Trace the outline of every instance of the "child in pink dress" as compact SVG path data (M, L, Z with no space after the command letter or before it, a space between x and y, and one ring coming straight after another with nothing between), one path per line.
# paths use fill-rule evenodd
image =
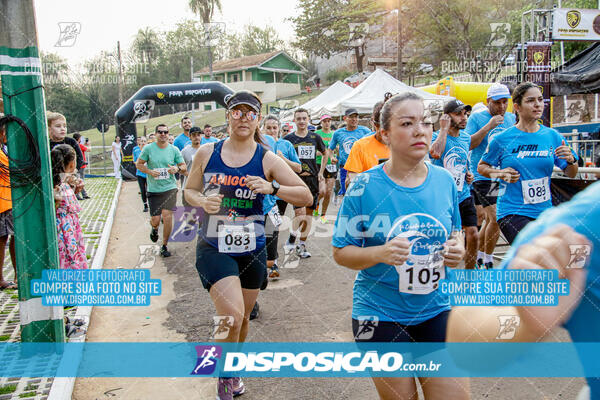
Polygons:
M75 186L78 184L77 179L74 174L76 169L76 154L73 148L65 143L54 147L51 153L54 189L56 206L58 247L61 269L87 269L88 267L82 229L80 225L78 213L81 212L81 207L71 186L71 184Z

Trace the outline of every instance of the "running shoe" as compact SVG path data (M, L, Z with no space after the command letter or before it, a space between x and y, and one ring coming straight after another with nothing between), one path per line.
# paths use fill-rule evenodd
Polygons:
M233 397L236 397L241 395L245 393L245 386L241 378L239 377L234 377L233 379L232 377L233 383Z
M480 270L483 267L484 263L482 258L477 258L476 263Z
M283 247L284 251L285 254L289 254L294 250L296 246L294 244L287 242L286 243Z
M148 212L149 210L148 205L146 204L144 204L144 207L143 212Z
M279 269L277 265L278 264L274 264L273 267L270 268L269 277L270 278L277 278L280 276Z
M167 246L166 245L162 245L160 252L160 254L161 256L166 258L171 256L171 254L167 248Z
M313 214L311 214L315 217L318 217L318 210L314 209L316 210L313 210Z
M328 221L326 216L321 216L320 219L321 224L327 224Z
M301 245L296 246L296 251L299 257L303 259L311 257L311 255L306 249L306 247L304 243L300 244Z
M151 241L156 243L158 240L158 229L156 228L152 228L150 235L150 239Z
M259 314L259 310L260 310L258 302L256 302L250 314L249 319L252 320L258 318Z
M219 378L217 386L217 395L216 400L232 400L234 391L233 388L233 384L234 378Z
M494 267L493 262L487 262L486 264L485 262L484 268L487 269L493 269Z

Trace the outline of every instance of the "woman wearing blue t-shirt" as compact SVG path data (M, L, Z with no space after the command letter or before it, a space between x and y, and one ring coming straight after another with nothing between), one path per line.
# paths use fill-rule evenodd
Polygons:
M497 219L501 230L507 240L511 244L519 232L530 222L535 219L545 210L552 207L550 180L555 165L564 171L567 176L574 177L578 172L577 157L565 143L564 138L555 130L538 124L544 109L544 99L539 86L530 82L523 82L516 87L512 96L513 106L519 117L519 122L515 126L497 134L492 138L478 166L478 173L489 178L499 178L503 180L497 203Z
M339 212L332 241L334 258L338 264L359 271L353 289L352 327L356 342L444 342L446 338L446 325L450 309L449 298L438 291L439 280L445 278L447 267L456 267L463 258L465 251L460 233L461 225L458 203L458 190L451 175L446 169L424 162L431 146L432 124L424 118L423 100L414 93L396 95L386 102L381 112L382 139L390 149L390 160L357 176L350 185ZM467 379L443 378L427 378L420 381L426 399L457 399L468 398L469 389ZM385 399L412 398L418 393L413 377L372 378L380 396Z

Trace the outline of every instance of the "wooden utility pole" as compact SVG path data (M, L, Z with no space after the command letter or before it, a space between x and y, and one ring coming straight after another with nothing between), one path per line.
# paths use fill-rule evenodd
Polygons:
M118 69L118 75L119 73L118 80L118 96L119 106L123 104L124 103L123 96L123 83L124 85L123 74L122 61L120 45L120 41L118 41L117 43L117 47Z
M401 81L403 77L402 52L402 42L401 19L401 0L398 0L397 17L397 79Z

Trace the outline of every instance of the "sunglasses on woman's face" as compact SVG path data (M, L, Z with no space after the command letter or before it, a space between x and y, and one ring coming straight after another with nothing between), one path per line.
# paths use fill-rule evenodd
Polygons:
M258 115L255 111L248 111L244 112L240 110L235 109L230 111L230 115L231 115L233 119L238 120L245 116L246 120L251 121L253 121L257 119Z

